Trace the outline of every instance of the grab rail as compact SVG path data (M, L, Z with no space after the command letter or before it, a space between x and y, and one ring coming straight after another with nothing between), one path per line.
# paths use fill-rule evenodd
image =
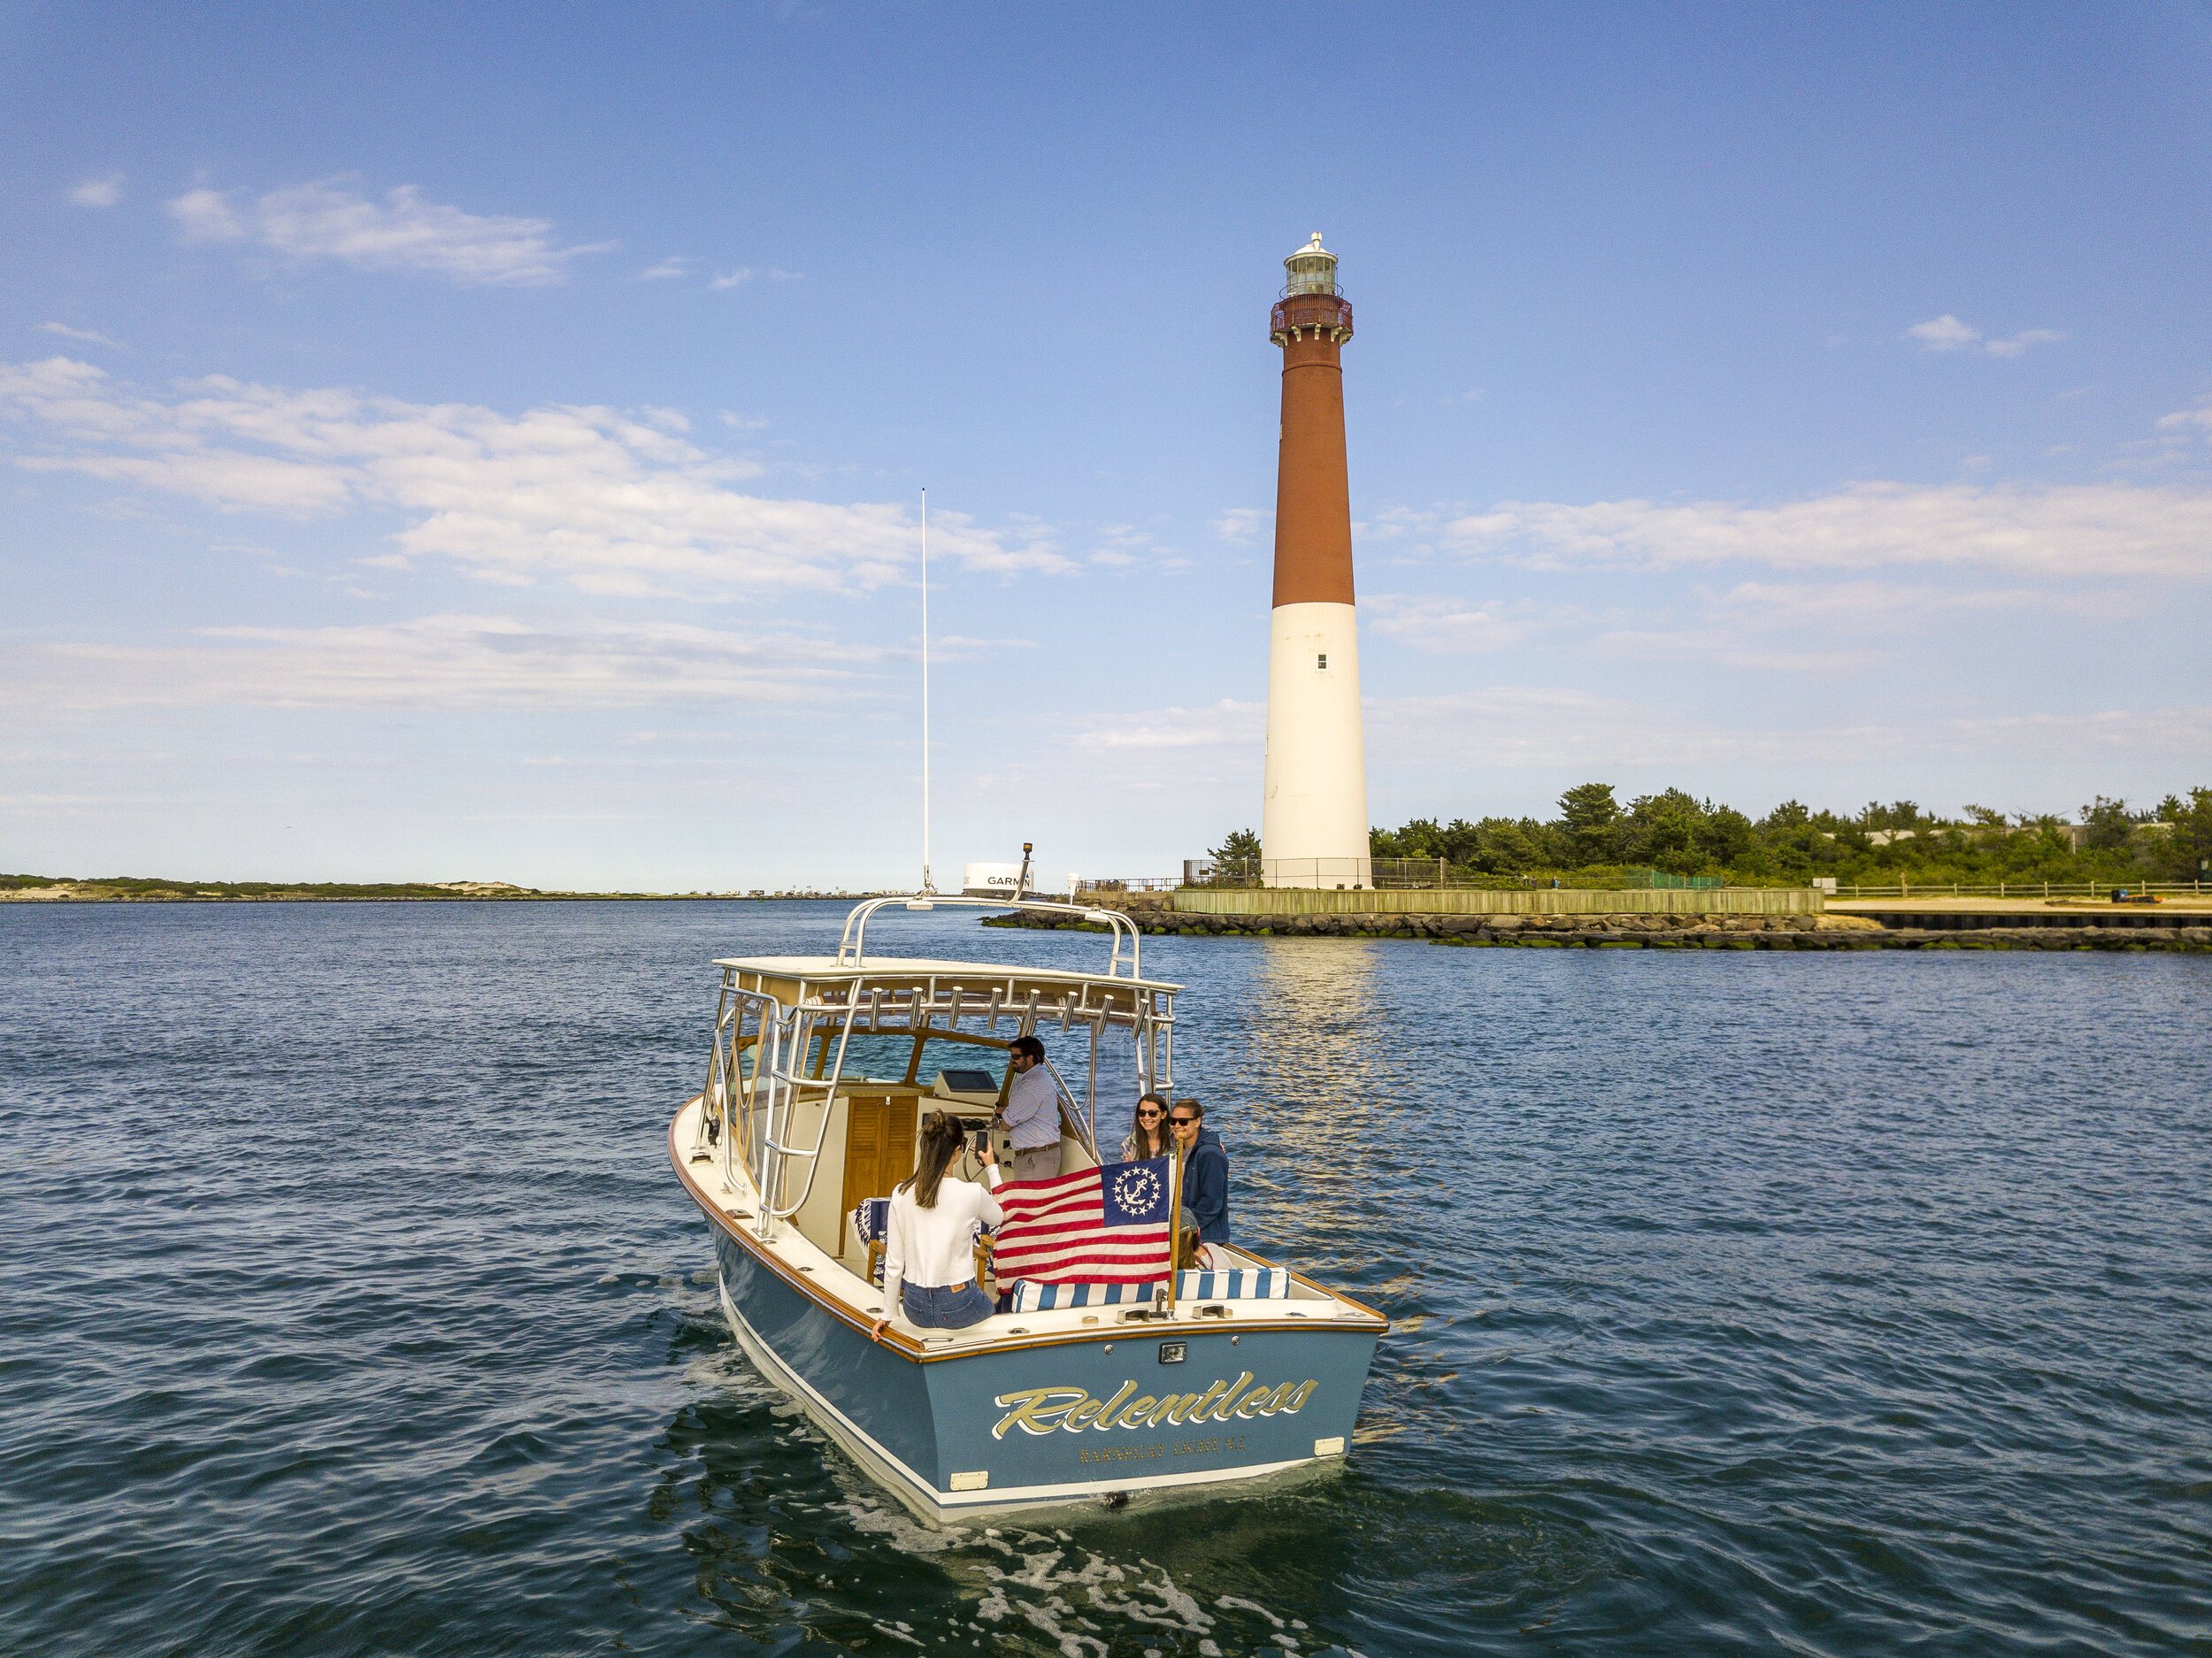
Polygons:
M877 911L895 903L910 910L926 910L941 906L1003 910L1046 910L1079 916L1086 921L1110 925L1114 938L1107 977L1121 977L1124 933L1127 933L1129 979L1141 979L1141 935L1133 920L1119 912L1095 907L1029 899L977 898L915 894L889 896L865 901L848 914L835 963L840 967L864 965L864 939L867 923Z

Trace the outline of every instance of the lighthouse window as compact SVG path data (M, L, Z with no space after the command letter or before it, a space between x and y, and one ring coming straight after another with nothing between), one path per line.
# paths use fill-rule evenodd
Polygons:
M1328 659L1325 653L1318 653L1317 664L1317 669L1326 671L1328 664Z

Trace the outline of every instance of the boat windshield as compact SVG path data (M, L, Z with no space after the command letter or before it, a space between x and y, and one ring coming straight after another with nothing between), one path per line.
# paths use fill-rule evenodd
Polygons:
M855 1032L849 1040L841 1076L846 1079L932 1088L941 1072L988 1072L992 1090L999 1090L1008 1066L1004 1053L1011 1036L1000 1040L941 1033L917 1036L903 1032ZM818 1032L809 1071L811 1077L824 1078L835 1064L840 1032L833 1027ZM975 1092L972 1085L957 1091Z

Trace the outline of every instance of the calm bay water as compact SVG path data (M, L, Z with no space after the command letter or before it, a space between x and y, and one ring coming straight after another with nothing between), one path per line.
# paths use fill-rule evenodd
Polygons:
M697 904L7 907L0 917L0 1651L46 1654L964 1652L1092 1654L1296 1653L2212 1653L2212 963L2187 957L1444 951L1406 941L1150 940L1148 971L1186 982L1178 1075L1231 1141L1239 1233L1378 1304L1393 1317L1343 1475L1266 1496L999 1533L921 1531L872 1490L735 1354L716 1311L706 1232L664 1163L665 1121L702 1074L718 955L827 948L843 906ZM1099 939L1000 932L947 913L892 921L930 953L1067 963L1099 955Z

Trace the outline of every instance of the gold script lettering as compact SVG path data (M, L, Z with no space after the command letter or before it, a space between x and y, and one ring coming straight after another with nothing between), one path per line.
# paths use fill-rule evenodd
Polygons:
M1157 1426L1167 1421L1180 1425L1199 1401L1197 1393L1186 1393L1179 1395L1167 1395L1163 1397L1148 1419L1150 1425Z
M1087 1424L1094 1430L1104 1431L1111 1428L1120 1407L1135 1390L1134 1381L1126 1381L1122 1387L1095 1415L1095 1418ZM1075 1419L1084 1413L1079 1406L1063 1426L1071 1431L1079 1430L1083 1424Z
M994 1402L1001 1409L1011 1408L992 1431L994 1439L1002 1438L1010 1427L1018 1424L1026 1432L1035 1435L1048 1434L1058 1425L1057 1419L1088 1396L1086 1389L1040 1387L998 1396Z
M1224 1422L1227 1419L1232 1404L1252 1381L1252 1372L1240 1372L1236 1382L1232 1385L1208 1413L1212 1420Z
M1002 1438L1010 1428L1018 1425L1027 1433L1040 1436L1057 1430L1069 1432L1125 1430L1242 1419L1299 1412L1318 1386L1317 1380L1253 1386L1251 1372L1242 1372L1233 1384L1215 1379L1203 1393L1135 1396L1136 1383L1125 1380L1109 1400L1102 1402L1082 1387L1037 1387L999 1395L994 1402L1007 1413L992 1430L993 1438Z
M1187 1417L1189 1422L1197 1423L1205 1421L1229 1386L1217 1378L1201 1397L1196 1406ZM1248 1380L1248 1372L1243 1379Z

